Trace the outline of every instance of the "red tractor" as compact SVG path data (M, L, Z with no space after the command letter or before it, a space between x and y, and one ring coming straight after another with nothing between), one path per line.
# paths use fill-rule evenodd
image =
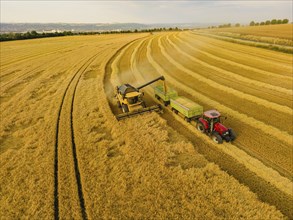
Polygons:
M197 128L200 132L208 134L211 137L213 141L219 144L223 142L224 139L227 142L232 141L236 138L236 134L234 132L231 128L226 128L220 121L221 114L218 111L214 110L205 111L202 117L198 119Z

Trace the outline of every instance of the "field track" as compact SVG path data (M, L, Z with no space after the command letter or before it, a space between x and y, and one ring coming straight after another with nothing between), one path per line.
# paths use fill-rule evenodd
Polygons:
M75 175L77 184L77 188L80 206L81 211L83 219L87 219L87 216L85 208L84 199L82 188L80 173L78 166L78 161L76 149L76 145L74 139L73 117L74 103L75 95L77 86L80 79L89 66L95 59L99 54L97 54L90 58L73 76L71 80L65 90L59 110L57 119L56 136L55 150L54 173L55 178L54 195L55 219L59 219L59 195L58 190L59 186L58 181L59 177L58 170L59 170L58 165L58 154L59 150L58 141L59 137L60 121L61 116L65 98L67 96L71 96L72 101L70 107L70 136L72 148L72 153L74 164ZM71 87L73 87L70 95L69 88ZM62 156L59 157L62 158Z
M292 205L293 198L292 135L292 59L288 54L221 41L187 32L162 32L164 33L76 37L34 40L26 44L20 42L3 44L0 80L1 123L0 132L0 177L0 203L2 208L0 215L11 219L34 216L46 219L63 219L68 217L78 219L115 218L196 218L207 217L240 218L239 212L246 218L281 218L281 214L270 205L274 206L289 218L293 218ZM188 124L179 115L175 115L168 107L163 107L163 114L149 113L117 123L114 115L120 113L114 94L115 86L126 83L136 86L164 74L168 86L174 88L178 93L202 105L206 109L216 109L229 118L223 123L234 129L239 137L232 143L216 144L208 137L198 132L194 123ZM151 86L144 88L146 105L150 106L157 103ZM201 203L198 207L193 205Z

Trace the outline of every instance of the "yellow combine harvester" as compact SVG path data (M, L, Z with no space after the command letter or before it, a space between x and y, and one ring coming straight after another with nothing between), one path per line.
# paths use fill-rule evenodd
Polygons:
M149 107L148 108L143 100L143 97L144 93L139 90L157 81L162 80L164 85L165 90L166 89L164 76L161 76L157 78L136 88L129 84L124 84L120 86L117 86L116 92L116 96L119 109L120 108L121 108L123 113L116 116L117 120L120 120L125 118L130 117L147 112L156 111L156 112L161 111L162 108L161 105L156 105Z

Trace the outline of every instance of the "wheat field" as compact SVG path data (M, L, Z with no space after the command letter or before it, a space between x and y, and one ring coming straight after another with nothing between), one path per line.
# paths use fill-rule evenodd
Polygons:
M1 43L0 106L1 121L0 130L0 216L6 219L25 218L60 219L127 219L131 218L158 219L224 219L281 219L293 217L292 208L292 56L284 53L232 43L194 34L189 31L146 34L122 34L99 36L78 36L7 42ZM150 113L118 122L114 116L118 112L113 92L116 85L127 83L137 86L160 75L165 75L167 84L177 90L179 94L187 97L200 104L206 109L217 109L228 118L224 123L235 130L238 136L235 142L216 145L206 136L199 133L193 124L189 124L165 107L162 114ZM144 90L146 103L151 106L156 102L151 86Z

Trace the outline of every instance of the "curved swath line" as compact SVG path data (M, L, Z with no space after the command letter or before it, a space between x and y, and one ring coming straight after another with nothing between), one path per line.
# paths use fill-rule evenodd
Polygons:
M183 65L179 63L168 54L165 49L162 45L161 40L161 36L158 41L158 44L163 56L172 64L182 71L202 82L207 84L212 87L216 88L217 90L221 90L223 91L234 95L247 100L254 103L261 105L267 108L271 108L272 109L289 115L293 115L293 113L292 109L286 106L284 106L265 100L245 93L234 89L230 87L222 85L212 80L208 79L193 71L188 68L184 67Z
M199 52L209 57L228 64L235 66L251 71L264 75L269 76L276 77L288 80L292 80L292 77L281 75L274 73L269 72L253 67L239 63L235 62L236 61L229 60L216 56L212 54L196 48L186 41L184 41L176 37L174 37L182 43L186 44L189 48L197 52Z
M267 167L258 160L250 156L245 152L232 145L233 144L224 143L220 145L213 143L209 143L219 148L224 152L234 158L239 162L244 165L250 170L255 173L259 176L266 180L270 182L277 188L287 194L292 195L291 187L292 189L292 184L290 180L282 176L276 171L272 169ZM151 54L151 44L153 40L152 38L147 45L147 58L150 64L161 74L168 75L168 79L171 83L180 87L184 91L201 100L209 100L208 98L200 94L195 91L169 76L163 69L153 58ZM235 111L228 108L224 106L221 106L222 109L228 110L233 113L235 118L239 118L238 113ZM195 134L202 139L207 138L199 134ZM212 100L208 102L212 104L218 103ZM192 131L194 131L194 127L192 127ZM240 157L236 155L242 155ZM242 116L249 117L239 114ZM280 185L280 181L282 182ZM220 106L220 104L217 105ZM243 120L243 118L240 119ZM187 127L190 128L190 126Z
M135 60L136 55L138 50L139 50L141 46L145 41L149 40L151 39L144 39L146 40L142 40L133 51L131 55L130 64L131 70L133 73L138 72L137 66Z
M280 63L280 61L283 59L279 58L271 58L268 56L255 55L254 53L250 53L246 50L240 49L235 49L235 47L231 48L231 46L228 51L223 44L223 46L220 44L219 46L219 42L221 43L232 44L236 44L237 46L250 47L248 46L235 43L228 42L219 40L209 37L204 37L204 36L193 33L188 33L186 34L191 35L198 36L198 38L196 40L207 43L201 38L203 38L213 40L214 40L213 42L209 42L209 44L213 45L213 47L217 47L222 49L220 50L224 50L228 52L234 51L232 52L237 53L241 53L249 57L260 60L261 61L271 63L269 62L274 62L275 65L280 66L286 66L286 68L290 68L290 64L288 62L284 63ZM266 50L266 52L274 52L272 51ZM256 47L253 49L262 49ZM264 48L263 50L265 50Z
M280 130L272 126L266 124L253 118L241 113L226 106L206 96L205 96L189 87L182 83L178 80L175 79L166 72L163 69L157 62L155 62L150 53L150 45L152 41L151 39L147 47L147 57L149 61L153 66L160 74L168 74L168 78L172 83L172 84L176 85L189 94L199 100L203 103L205 103L231 115L235 118L243 122L243 123L256 128L260 130L266 134L268 134L285 143L291 145L292 143L292 136L290 135L286 132Z
M293 91L291 90L276 86L265 83L247 78L236 74L234 73L215 66L207 63L197 58L192 56L181 49L169 39L169 36L167 36L167 40L169 44L170 44L180 53L187 57L191 60L200 64L203 66L204 66L229 77L233 78L234 80L243 82L243 84L247 84L246 83L261 87L263 87L272 90L284 93L288 95L293 95Z
M112 72L111 77L112 79L113 75L117 75L119 72L118 66L118 62L120 61L122 57L125 53L128 48L134 44L137 40L135 40L131 42L121 49L118 54L115 54L115 56L116 56L111 65Z
M86 67L86 69L81 73L75 86L74 93L75 96L75 91L78 83L82 74L87 68L91 63L99 54L99 53L88 59L88 60L85 64L81 66L71 79L66 88L64 92L58 113L56 128L55 143L55 147L54 168L54 178L55 176L54 185L54 215L55 219L59 219L59 208L58 187L58 146L59 141L58 143L59 128L60 122L61 112L63 108L65 98L67 94L69 88L71 84L77 76L80 71L85 67ZM84 198L83 196L81 184L80 175L78 167L78 163L76 153L76 148L74 140L73 125L73 120L72 115L73 111L73 107L74 95L72 100L71 107L71 133L74 162L76 178L78 186L78 191L81 209L83 218L87 219L84 202Z

